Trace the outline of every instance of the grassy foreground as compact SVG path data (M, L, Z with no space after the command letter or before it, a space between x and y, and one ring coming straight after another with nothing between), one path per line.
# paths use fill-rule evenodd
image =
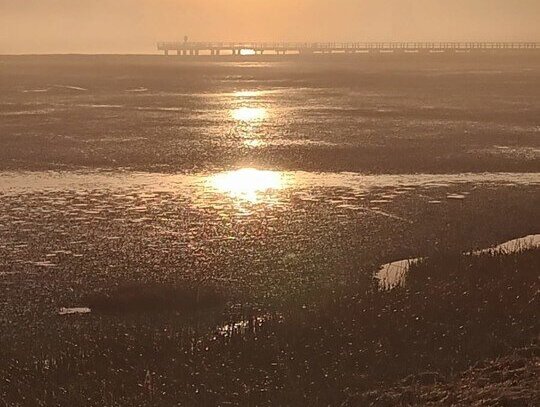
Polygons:
M273 314L241 316L246 321L227 331L216 329L212 335L204 327L217 325L221 311L194 311L190 317L158 307L144 313L127 312L129 296L121 300L122 312L107 312L73 317L71 326L47 326L30 339L9 341L8 333L3 333L0 357L0 400L7 406L71 406L308 405L312 406L345 405L499 405L534 406L540 404L540 390L538 386L538 355L540 288L540 249L529 249L516 254L442 255L412 266L406 286L387 292L381 292L370 278L321 295L314 303ZM115 307L115 301L100 299L102 306ZM163 304L171 304L169 291ZM209 304L218 304L208 297Z

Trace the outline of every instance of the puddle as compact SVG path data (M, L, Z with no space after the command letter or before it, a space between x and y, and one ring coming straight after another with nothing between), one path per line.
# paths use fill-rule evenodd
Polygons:
M58 315L65 315L82 314L86 314L91 313L91 309L87 307L74 307L70 308L62 307L59 311Z
M72 90L81 91L88 91L88 89L82 87L69 85L54 85L55 88L59 88Z
M217 329L217 335L222 337L231 338L238 335L242 336L248 334L254 334L267 322L277 317L275 315L265 314L265 315L254 317L247 319L223 325Z
M47 88L42 88L44 89L29 89L21 91L24 93L45 93L49 91L51 89Z
M161 112L181 112L186 110L185 108L177 107L154 107L140 106L135 108L135 109L140 111Z
M0 112L1 117L2 116L15 116L36 115L45 115L53 112L56 110L53 108L48 108L44 109L32 109L28 110L18 111Z
M461 194L449 194L448 196L447 194L447 199L454 200L463 200L467 197L465 195Z
M410 220L402 217L386 212L374 207L375 208L366 208L367 211L373 213L386 217L397 220L409 223L414 223Z
M412 265L417 263L421 259L415 258L417 259L408 259L397 261L390 263L384 264L381 268L376 274L376 278L379 280L379 284L380 288L386 290L391 289L395 287L400 286L405 282L406 276L409 270Z
M540 247L540 234L536 234L534 235L529 235L525 237L514 239L498 245L492 248L474 251L473 254L478 254L501 253L510 254L519 252L523 250L529 249L536 248Z
M126 92L137 93L143 92L147 92L148 90L149 89L144 87L141 87L137 88L127 89Z
M86 105L80 105L78 106L85 107L95 108L112 109L123 108L124 106L125 105L113 104L90 104Z
M38 261L36 262L32 262L32 264L38 267L47 268L52 268L57 266L56 264L49 261Z
M405 284L407 275L411 266L422 260L422 258L413 258L393 262L382 265L378 272L374 275L379 282L379 287L384 290L388 290ZM490 248L474 251L467 254L477 255L495 253L510 254L519 252L523 250L540 247L540 234L535 234L511 240Z

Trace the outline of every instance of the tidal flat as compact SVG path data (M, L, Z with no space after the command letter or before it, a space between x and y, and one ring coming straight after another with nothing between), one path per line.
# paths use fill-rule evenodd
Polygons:
M540 61L536 56L472 55L468 56L395 56L306 60L245 59L239 62L181 61L173 58L101 56L0 57L0 142L0 399L6 406L339 405L538 405L540 395L533 384L538 375L538 246L530 245L514 250L487 250L509 241L539 233L540 177ZM407 280L389 291L376 278L382 266L405 259L424 259L407 264Z

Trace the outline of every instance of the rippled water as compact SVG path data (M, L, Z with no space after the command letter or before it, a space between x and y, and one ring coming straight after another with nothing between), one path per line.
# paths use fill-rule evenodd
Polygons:
M149 253L155 251L151 264L158 264L169 259L180 264L187 262L197 269L207 262L222 261L234 268L246 259L246 264L279 260L281 268L319 256L317 247L347 252L347 241L356 246L364 240L359 236L349 235L362 221L367 238L370 232L369 222L381 222L385 219L397 225L413 224L421 220L402 204L413 198L425 206L437 202L440 209L445 206L451 207L475 197L475 188L532 187L540 185L540 174L531 173L439 174L364 175L356 173L328 173L284 172L251 168L241 168L236 170L213 173L178 174L91 171L83 172L0 172L0 232L3 237L0 247L15 264L24 264L43 269L54 268L73 261L82 261L109 253L113 247L97 249L105 243L142 246ZM326 241L343 234L342 240ZM121 262L125 260L125 254L114 260ZM37 247L45 247L40 256Z
M185 279L210 280L254 290L263 286L264 296L278 286L287 291L301 293L309 285L322 284L340 274L359 272L359 265L412 256L445 240L450 225L455 233L447 238L468 247L489 233L476 224L507 209L506 194L515 194L523 200L512 211L520 213L534 203L534 190L540 183L538 160L538 100L536 66L487 60L446 62L412 59L314 64L298 62L184 63L172 59L51 57L46 59L12 58L0 65L0 118L0 281L11 284L12 277L28 276L28 284L46 274L48 284L63 285L55 292L70 293L104 287L113 281ZM473 232L459 224L465 214ZM499 229L522 227L516 221ZM498 225L489 232L499 237Z
M491 60L488 56L471 61L458 59L441 63L436 58L408 57L331 62L255 61L248 63L200 63L170 59L135 57L101 57L93 59L66 57L7 58L0 66L0 74L5 79L0 85L0 130L6 147L0 151L0 169L110 168L128 167L135 170L178 172L211 171L250 166L306 171L393 173L492 171L538 171L538 66L534 60Z
M83 314L87 314L91 312L91 309L87 307L75 307L71 308L61 308L59 312L59 315L64 315Z
M171 203L184 210L191 208L205 211L219 217L238 214L255 218L265 216L267 210L289 213L295 217L295 203L300 202L316 205L330 205L336 211L365 211L406 222L409 220L384 209L401 195L421 191L438 190L429 200L430 204L466 199L470 192L446 193L441 190L462 186L481 185L514 186L534 186L540 184L540 174L532 173L439 174L365 175L354 173L326 173L286 172L248 168L241 168L236 170L207 174L174 174L118 172L82 172L0 173L0 198L4 197L4 201L19 202L22 207L37 197L41 202L41 207L35 209L40 213L60 211L70 218L91 223L101 220L110 212L124 212L131 222L151 225L164 220L171 215L168 211L155 213L156 208L162 208ZM13 219L8 211L2 216L3 220L26 223L24 211L17 210ZM38 262L41 267L51 266L48 261ZM340 223L338 218L329 221Z
M212 173L176 174L131 172L90 171L68 172L0 172L0 194L11 195L51 191L99 190L136 190L152 192L168 192L180 194L193 194L210 203L215 193L242 201L251 201L255 203L271 197L277 197L292 191L298 191L313 188L344 188L360 193L379 188L390 188L382 197L387 198L378 202L390 202L394 194L417 188L433 188L464 184L490 184L512 186L534 186L540 184L540 173L473 173L451 174L391 174L369 175L347 172L339 173L265 170L254 168L240 168L236 170ZM458 194L448 194L447 199L464 199L466 195Z

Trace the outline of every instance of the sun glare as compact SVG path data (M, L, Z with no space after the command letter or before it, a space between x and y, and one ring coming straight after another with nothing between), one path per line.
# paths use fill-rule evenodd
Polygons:
M260 96L264 93L262 91L250 90L243 90L241 91L235 91L233 95L238 98L251 98Z
M245 122L251 122L260 121L267 117L267 111L265 108L245 107L241 107L231 111L231 115L235 120Z
M260 170L252 168L244 168L238 170L220 173L211 177L210 181L213 188L220 192L228 195L232 198L253 203L259 202L261 196L269 192L283 189L286 185L284 173L273 171Z
M251 148L256 148L263 147L267 145L267 143L262 140L258 139L250 139L243 142L244 146Z

